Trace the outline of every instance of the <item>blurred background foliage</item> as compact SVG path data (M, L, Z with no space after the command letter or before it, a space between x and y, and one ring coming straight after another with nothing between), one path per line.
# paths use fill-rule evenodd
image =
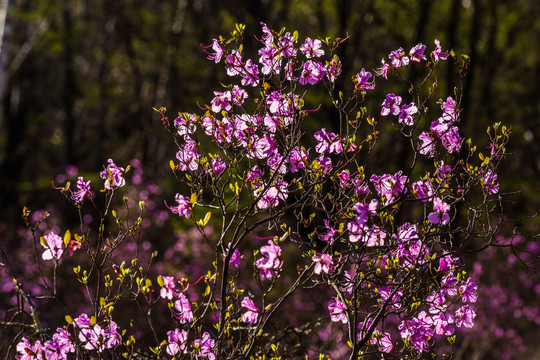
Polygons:
M160 197L171 201L177 184L170 175L169 160L174 158L177 148L161 124L159 114L151 109L167 106L171 119L178 111L195 112L210 101L220 82L226 82L225 71L206 59L201 44L208 45L220 34L226 36L237 22L246 24L246 51L255 54L256 36L260 36L260 21L275 29L298 30L301 37L351 36L339 51L346 72L340 79L342 88L352 87L351 76L362 68L375 69L389 52L400 47L408 49L420 42L433 49L433 39L440 39L443 48L471 56L470 70L461 89L454 89L456 73L451 63L439 76L437 85L451 95L456 90L463 95L462 131L463 137L484 138L487 126L499 121L513 129L508 158L498 172L507 212L521 229L537 234L540 221L535 214L540 208L540 3L533 0L240 0L234 2L209 0L0 0L0 205L0 239L15 238L16 232L9 224L23 225L20 215L24 205L40 209L50 202L69 208L65 216L69 226L73 209L51 186L51 179L62 180L56 174L68 173L72 164L98 188L98 173L110 157L122 167L137 158L146 183L156 183L166 191ZM388 142L378 156L387 169L401 168L407 155L402 141ZM313 126L331 128L336 125L330 107L324 104ZM378 99L367 109L377 116Z

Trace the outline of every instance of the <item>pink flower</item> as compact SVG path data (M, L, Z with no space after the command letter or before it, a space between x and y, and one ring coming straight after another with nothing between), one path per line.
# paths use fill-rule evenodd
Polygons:
M381 116L386 116L390 114L395 115L399 115L401 110L399 106L402 102L402 98L392 93L391 93L387 95L385 99L381 105L382 107L381 112Z
M417 113L418 113L418 109L415 105L414 102L408 105L402 105L400 109L400 113L398 118L398 122L400 123L404 123L405 125L412 126L414 123L414 119L413 115Z
M190 208L190 203L189 198L184 196L180 194L176 194L175 199L176 203L177 201L177 206L170 208L165 202L165 204L174 214L178 214L180 216L184 216L188 219L191 213Z
M201 339L196 339L193 343L193 347L196 349L193 353L197 358L202 357L206 357L210 360L216 360L216 355L212 351L215 343L208 332L204 332Z
M425 55L423 54L426 48L426 46L420 43L415 46L410 50L409 54L410 60L416 62L420 62L421 60L425 60L427 59Z
M346 308L342 301L337 298L336 298L328 304L328 309L330 313L331 319L333 322L337 322L341 321L342 323L346 323L348 322L346 314Z
M189 301L186 296L180 292L178 300L175 301L174 306L175 310L174 314L181 324L189 323L193 321L193 315Z
M321 49L322 44L321 40L317 39L312 39L308 37L305 41L303 45L300 46L300 51L309 59L315 57L319 57L323 55L324 55L324 50Z
M483 175L482 179L482 183L487 190L489 194L494 194L498 193L499 189L499 184L496 183L498 176L497 174L490 169Z
M386 80L387 78L387 73L390 68L390 66L386 63L384 59L382 59L381 62L382 66L374 71L377 76L383 76Z
M325 74L325 70L321 63L316 61L308 60L304 65L300 76L299 81L303 86L309 84L314 85L319 82L323 78Z
M79 177L76 185L78 189L77 191L73 192L70 189L71 193L71 198L75 203L79 203L83 201L86 196L91 194L90 189L90 180L86 181L85 183L83 177Z
M63 240L60 236L53 232L51 232L43 237L44 241L41 242L41 245L47 249L42 255L43 260L49 260L53 259L58 260L62 256L63 252Z
M71 257L76 249L77 250L81 248L81 243L78 241L74 240L70 240L69 244L68 245L68 250Z
M375 80L372 80L370 83L369 80L372 76L372 74L364 69L363 67L361 71L361 72L355 75L356 81L357 79L356 89L361 91L370 90L375 88Z
M214 50L214 53L209 53L207 52L209 60L213 60L215 63L219 63L224 53L224 51L219 42L217 39L213 39L212 49Z
M314 138L320 142L316 146L315 150L319 153L325 153L327 150L329 153L340 154L343 150L343 146L337 134L333 133L327 133L325 128L322 128L321 130L314 133Z
M238 267L240 264L241 260L241 256L240 252L238 248L235 248L234 252L233 253L230 258L229 262L229 266L233 266L233 265ZM230 250L232 243L229 243L224 253L223 254L223 259L225 259L225 258L230 251Z
M175 329L175 330L167 332L168 338L168 343L166 349L167 355L174 356L180 352L186 355L187 351L187 332L184 330Z
M104 187L109 190L116 188L121 187L125 185L125 180L123 176L125 171L124 168L118 166L114 163L112 159L108 159L109 165L100 173L100 177L105 180Z
M441 60L446 60L450 54L449 52L442 52L439 40L436 39L434 42L436 46L436 48L431 54L432 58L436 61Z
M461 294L463 303L464 302L476 303L478 297L477 294L477 285L474 281L473 283L469 277L464 284L460 286L459 290Z
M162 298L171 300L174 296L175 297L178 292L176 288L175 281L174 277L170 276L162 276L161 279L162 279L164 284L160 291L160 295Z
M474 326L474 319L476 315L475 311L468 305L464 305L464 306L458 309L455 314L455 320L456 324L459 328L463 327L470 328Z
M331 255L327 254L323 254L317 253L312 258L313 262L315 262L315 265L314 272L319 275L322 272L327 273L327 274L332 271L333 264Z
M242 319L243 322L252 324L257 322L258 318L258 310L251 299L245 296L240 305L248 310L243 314Z
M283 263L282 262L279 257L281 254L281 248L277 245L271 240L269 240L267 245L261 247L260 251L263 256L263 258L256 260L255 265L259 271L260 277L262 281L266 279L271 280L279 275Z
M390 60L392 60L392 66L395 68L403 66L407 66L409 63L409 57L406 56L404 50L401 46L399 49L392 51L389 55Z
M329 220L323 219L323 223L324 223L327 230L329 231L325 234L318 234L318 238L322 241L326 241L330 243L330 245L334 245L335 237L338 232L335 228L334 229L328 221Z
M424 155L431 158L435 156L435 144L434 140L428 133L424 131L419 136L419 140L422 141L418 143L417 148L420 154Z
M437 224L446 225L450 222L450 217L447 212L450 210L450 205L444 202L440 198L436 197L433 200L433 212L428 215L428 221L433 224Z
M327 63L324 69L327 77L329 81L333 83L341 73L342 71L342 65L338 58L334 57L331 61Z

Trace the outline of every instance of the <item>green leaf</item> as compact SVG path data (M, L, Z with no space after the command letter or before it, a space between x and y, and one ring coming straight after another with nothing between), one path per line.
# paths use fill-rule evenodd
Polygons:
M64 245L67 247L68 246L70 241L71 241L71 234L70 230L66 230L63 241L64 241Z

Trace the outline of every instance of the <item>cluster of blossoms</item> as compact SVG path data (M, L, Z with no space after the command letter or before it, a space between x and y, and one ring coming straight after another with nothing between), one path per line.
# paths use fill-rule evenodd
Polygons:
M428 100L418 96L407 99L390 92L375 112L384 118L396 117L419 155L418 159L435 168L430 172L419 166L387 173L360 165L362 157L369 158L379 135L374 119L360 114L355 121L347 117L359 108L348 109L347 104L361 104L366 93L376 88L376 78L399 72L401 68L427 60L425 44L415 45L408 53L402 48L392 51L373 74L364 68L353 77L354 92L349 102L333 96L335 83L343 68L334 50L345 39L323 40L309 38L298 44L298 35L283 31L276 33L263 24L257 60L245 59L241 47L228 49L232 41L214 39L207 57L216 63L223 62L228 75L241 80L213 93L213 98L201 114L180 113L170 129L178 148L172 170L190 191L186 194L176 193L174 206L165 205L172 213L190 220L215 253L208 270L192 285L185 277L179 284L174 276L158 276L160 303L167 303L176 324L152 350L157 355L179 357L189 354L199 358L250 358L255 354L265 356L265 349L257 345L261 336L270 336L268 343L287 335L283 333L272 335L264 328L300 287L307 291L324 288L315 298L323 304L326 319L347 330L349 345L355 355L368 348L382 355L405 356L427 353L435 343L455 334L457 329L473 327L476 314L473 305L477 300L477 284L465 273L452 243L460 235L453 230L457 205L479 183L488 194L498 193L496 167L486 163L477 167L457 161L451 155L461 150L462 140L458 132L459 102L449 96L441 105L442 115L419 135L416 126ZM70 350L54 350L57 343L68 343L60 332L52 342L30 344L25 338L19 347L27 353L38 354L37 347L67 354L75 346L100 353L121 343L116 323L110 321L105 329L83 314L74 321L77 344L70 342ZM301 127L313 109L303 101L310 87L322 82L329 91L333 104L345 118L342 129L312 128L312 133ZM100 174L108 195L125 185L124 170L109 159L107 166ZM44 260L60 259L67 244L55 232L43 237ZM296 267L297 281L289 279L288 257L283 242L294 241L302 255L291 267ZM149 306L156 304L150 279L135 278L134 283ZM91 194L89 182L80 177L71 199L78 205ZM436 39L428 69L449 57ZM219 235L204 230L211 217L221 219ZM246 269L253 269L252 284L241 290L237 284L246 277ZM186 291L203 279L206 285L202 296ZM129 276L129 270L115 266L121 282ZM366 136L357 129L366 122L374 131ZM271 231L274 236L254 237L257 231ZM250 239L254 257L240 253L249 246ZM131 236L135 227L130 227L121 236ZM502 140L491 149L505 147ZM290 286L286 293L278 294L285 286ZM254 242L268 239L266 245ZM209 211L199 219L202 210Z
M76 353L76 346L80 346L89 351L95 351L102 354L106 349L113 349L121 343L121 336L118 330L117 324L112 320L108 321L108 326L104 328L93 320L86 314L82 314L73 321L73 329L75 336L70 335L69 329L58 328L51 340L47 340L43 344L38 340L32 345L24 336L17 346L17 350L19 354L18 360L47 360L51 359L60 360L66 360L72 358L72 354Z
M318 239L332 246L337 242L374 249L388 249L380 254L383 263L412 270L430 266L433 248L425 245L420 235L426 225L405 222L392 233L382 220L388 207L401 203L405 199L416 199L421 203L432 202L433 210L425 218L426 224L445 226L451 222L451 206L447 201L448 195L441 196L438 186L447 182L453 170L441 161L434 172L434 179L428 175L415 183L401 170L393 174L374 174L365 182L363 172L354 172L340 164L359 153L360 148L351 136L330 132L323 128L312 133L315 140L314 153L296 143L284 142L283 134L295 131L305 115L303 97L282 88L265 88L262 99L257 99L261 112L250 114L243 113L249 93L247 88L232 84L224 92L216 92L205 115L183 114L174 123L182 140L179 147L177 168L194 176L201 173L209 174L216 183L224 172L237 173L222 161L223 155L247 160L250 165L245 174L237 177L245 182L229 186L236 195L245 187L251 188L251 197L258 211L279 211L288 201L293 184L314 182L333 173L343 191L352 191L354 201L348 208L351 212L335 213L323 219L324 229L316 231ZM297 48L297 38L286 32L275 33L262 24L263 30L258 62L244 59L240 50L226 50L223 40L214 40L208 58L218 63L224 58L228 75L241 78L241 86L257 87L274 75L305 86L314 85L326 79L331 85L341 73L341 64L336 55L326 62L320 60L326 53L321 40L308 38ZM404 343L419 352L426 352L434 335L452 335L454 326L472 327L474 312L467 304L456 310L451 306L459 297L465 302L473 302L476 286L471 280L457 279L454 274L458 268L447 266L443 256L440 271L447 274L428 299L438 299L438 307L430 304L429 309L417 312L397 325ZM458 103L449 96L441 105L443 115L431 124L429 132L424 131L419 134L418 153L432 158L437 154L436 139L440 140L447 154L459 151L462 143L456 124L459 119ZM410 127L414 126L423 105L412 102L406 103L401 96L390 92L381 104L380 116L396 116L399 124ZM389 54L390 64L383 59L381 68L374 71L376 76L387 78L389 73L415 62L427 61L426 45L418 44L407 53L401 48ZM259 250L263 258L256 259L254 264L262 280L276 280L283 266L280 246L271 240ZM402 302L404 291L395 277L375 288L381 304L391 310L399 310L406 307ZM374 328L367 332L373 320L367 316L366 321L358 324L358 338L370 335L368 343L387 353L394 348L389 333ZM312 254L314 274L335 277L334 270L339 265L327 251ZM331 321L348 323L348 305L338 296L328 303ZM199 144L190 138L199 127L223 153L203 155ZM353 79L356 93L375 89L376 83L372 73L363 68ZM245 297L240 304L245 310L241 321L248 323L256 323L260 313L250 298ZM187 197L177 194L177 206L170 208L173 213L189 217L195 204L190 204ZM448 58L450 53L442 51L437 39L430 57L434 63ZM496 175L490 171L481 173L486 187L495 188ZM240 254L229 256L229 265L239 266ZM353 276L346 273L352 285ZM345 290L350 293L352 286L348 285ZM340 216L347 221L340 224ZM301 54L306 60L299 61Z

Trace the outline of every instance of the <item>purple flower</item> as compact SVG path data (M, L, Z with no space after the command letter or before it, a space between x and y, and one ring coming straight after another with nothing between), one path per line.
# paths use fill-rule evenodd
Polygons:
M342 72L342 65L339 59L335 56L331 61L327 63L324 69L327 77L332 84Z
M402 289L398 289L394 294L390 301L389 299L391 295L394 291L395 290L388 286L384 286L386 287L381 287L377 289L378 293L381 298L383 305L387 303L389 304L389 309L393 309L397 310L401 308L402 307L401 300L401 296L403 295L403 291Z
M117 324L111 320L107 329L103 329L100 325L96 324L92 325L91 320L85 313L73 320L78 333L78 338L87 350L96 350L101 353L106 348L110 349L121 343L121 336L118 330Z
M194 171L198 169L198 165L199 155L197 149L196 142L187 136L185 136L185 144L181 145L175 157L179 160L179 166L180 170L185 171L189 170Z
M346 308L342 301L337 298L336 298L330 302L328 306L328 309L330 313L331 319L333 322L337 322L341 321L342 323L346 323L348 322L346 314Z
M451 314L446 314L442 312L433 316L433 325L435 325L435 333L438 335L450 336L454 334L454 327L450 324L454 323L454 316Z
M85 184L83 177L79 177L76 185L77 185L78 190L74 192L71 192L71 199L76 203L81 203L84 199L86 196L91 194L90 189L90 180L88 180Z
M360 91L362 91L374 89L375 85L375 80L372 80L370 83L369 80L372 76L372 74L364 69L363 67L361 71L361 72L355 75L355 77L357 81L356 87L355 88Z
M474 326L474 319L476 315L475 311L468 305L464 305L456 311L455 316L455 320L456 326L460 327L459 328L463 327L470 328Z
M251 59L248 59L241 73L242 78L241 83L244 86L255 86L259 85L259 70L257 65L253 63Z
M17 352L21 355L16 359L23 360L46 360L42 358L43 347L41 343L38 339L33 346L24 336L16 346Z
M390 66L386 63L384 59L381 59L381 62L382 66L374 71L377 76L383 76L386 80L387 78L387 73L390 68Z
M176 203L177 201L177 206L170 208L165 202L165 204L174 214L178 214L180 216L184 216L189 219L190 214L191 214L189 198L184 196L180 194L176 194L175 199Z
M433 224L437 224L446 225L450 222L450 217L447 212L450 211L450 205L444 202L440 198L436 197L433 200L433 212L428 215L428 221Z
M187 351L187 332L184 330L179 330L177 327L175 330L167 332L168 338L168 343L166 349L167 355L174 356L180 352L186 355Z
M469 277L464 284L460 286L459 290L461 295L462 301L465 302L475 303L477 300L477 285L474 281L473 283Z
M385 99L381 105L382 107L381 112L381 116L386 116L390 114L391 113L392 115L396 115L400 114L401 110L399 106L402 102L402 98L392 93L391 93L387 95Z
M343 147L340 139L337 134L333 133L327 133L325 127L319 131L315 132L314 135L315 139L319 141L319 142L316 146L315 150L319 153L323 153L327 151L331 153L339 154L343 151Z
M300 76L299 81L303 86L309 84L314 85L319 82L323 78L325 74L325 70L322 64L316 61L309 60L303 65L302 72Z
M212 351L215 343L208 332L204 332L201 339L197 339L193 342L193 346L195 349L193 353L197 357L206 357L210 360L216 360L216 355Z
M409 57L406 56L404 49L401 46L399 49L392 51L389 55L389 59L392 60L392 66L395 68L402 66L407 66L409 63Z
M209 53L207 52L209 60L213 60L215 63L219 63L224 53L224 51L220 45L218 40L217 39L213 39L212 49L214 50L214 53Z
M238 267L240 264L241 260L241 256L240 252L238 248L235 248L232 255L231 255L228 266L233 266L233 265ZM224 260L226 256L230 251L230 250L232 243L229 243L224 253L223 254L223 258Z
M382 198L384 197L383 205L385 206L394 201L396 197L402 194L407 192L406 184L407 180L407 176L403 175L401 170L393 175L388 174L378 175L372 175L370 180L374 185L378 195Z
M412 184L412 188L413 192L415 195L415 197L423 202L427 202L433 195L433 187L430 180L427 180L424 182L420 180Z
M124 168L118 166L114 163L112 159L108 159L109 165L100 173L100 177L105 180L104 187L109 190L116 188L121 187L125 185L125 180L123 176L125 171Z
M408 105L402 105L400 109L400 113L398 118L398 122L400 123L404 123L405 125L412 126L414 123L414 119L413 115L417 113L418 113L418 109L415 105L414 102Z
M499 189L499 184L496 183L498 176L497 174L490 169L483 175L482 179L482 183L487 190L489 194L494 194L498 193Z
M324 55L324 50L321 49L322 44L321 40L317 39L312 39L308 37L305 41L303 45L300 46L300 51L309 59L315 57L319 57L323 55Z
M436 61L442 60L446 60L450 54L449 52L442 52L439 40L436 39L434 42L436 46L436 48L431 54L432 58Z
M410 50L409 54L410 60L416 62L420 62L421 60L425 60L427 59L425 55L423 54L426 48L426 46L420 43L415 46Z
M181 324L189 323L193 321L193 315L190 303L186 296L182 293L180 293L178 298L179 299L175 301L174 306L175 309L174 314Z
M279 200L286 200L287 196L286 195L286 188L280 188L274 185L267 188L257 202L257 206L262 210L269 208L273 208L279 204Z
M322 271L323 272L328 274L328 273L332 271L333 264L332 257L332 256L328 254L324 254L318 253L314 255L313 255L312 259L315 264L315 266L314 270L315 274L320 275Z
M196 127L195 125L197 121L196 117L192 114L186 113L182 113L181 116L177 117L174 121L174 125L178 128L178 134L182 136L192 134L196 131Z
M42 255L43 260L50 260L52 259L59 260L63 253L63 244L64 246L63 240L60 236L53 232L48 233L50 234L44 236L41 245L47 249Z
M242 319L243 322L252 324L257 322L259 314L258 313L258 309L254 304L252 300L248 297L244 297L240 305L248 310L243 314Z
M419 136L419 140L422 142L417 144L417 149L420 153L421 154L426 156L430 158L435 156L435 144L434 140L427 132L423 131Z
M277 276L279 276L279 273L283 264L279 257L281 254L281 248L277 245L271 240L269 240L267 245L261 247L260 251L263 256L261 259L256 260L255 265L259 270L261 281L266 279L271 280Z
M418 314L418 316L410 320L405 320L398 326L403 340L407 341L420 353L428 351L429 347L429 341L433 334L433 330L431 327L433 320L423 311Z
M242 61L241 55L238 51L234 50L230 53L230 54L226 56L225 61L225 65L228 77L229 76L233 76L240 75L244 65Z
M296 147L291 150L291 151L289 155L288 163L290 164L290 168L292 172L296 172L300 170L305 168L305 164L307 161L308 155L308 151L302 148Z
M211 102L211 108L214 113L218 113L222 111L222 110L229 111L232 109L232 105L230 103L232 100L230 91L220 92L214 91L215 96Z
M461 148L461 142L462 140L459 134L458 129L456 126L452 126L440 136L443 145L449 153L458 152Z
M219 155L216 156L216 157L211 160L211 164L210 171L214 176L217 179L226 168L226 163L222 161Z
M318 236L319 240L329 242L331 246L332 245L334 244L336 234L339 232L334 228L331 225L326 219L323 219L323 223L324 223L327 230L329 231L325 234L318 234Z

